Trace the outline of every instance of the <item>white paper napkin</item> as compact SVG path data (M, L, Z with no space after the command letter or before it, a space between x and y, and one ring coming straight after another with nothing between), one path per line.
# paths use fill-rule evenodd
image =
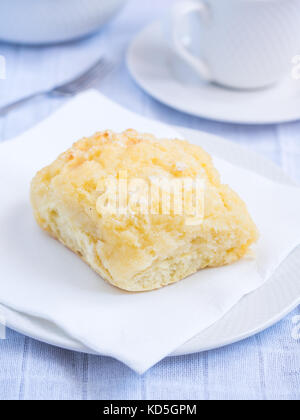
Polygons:
M0 192L1 196L0 219L0 302L19 311L50 320L88 347L102 354L114 357L125 363L137 372L142 373L190 339L220 319L246 294L260 287L272 274L277 267L300 242L300 189L276 184L260 176L229 164L219 159L214 160L224 179L245 199L261 233L261 238L257 247L257 260L246 259L234 265L216 269L204 270L176 284L154 292L135 294L126 293L107 284L76 256L40 230L34 221L29 201L29 184L36 171L53 160L79 138L107 128L119 131L130 128L153 133L161 137L180 137L174 130L167 126L148 120L123 109L93 90L77 97L51 117L21 136L0 146Z

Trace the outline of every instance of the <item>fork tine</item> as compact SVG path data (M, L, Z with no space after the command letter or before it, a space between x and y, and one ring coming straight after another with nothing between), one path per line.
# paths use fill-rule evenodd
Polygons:
M101 67L101 71L95 71L92 75L92 73L86 78L79 83L77 83L72 86L68 88L70 93L76 94L78 92L85 89L93 84L97 79L101 79L106 76L108 72L105 67Z
M87 82L87 84L90 80L94 80L98 78L96 77L100 77L104 75L113 68L112 64L108 62L105 62L97 68L93 69L82 82L84 83Z
M54 92L66 94L73 94L83 89L86 84L87 83L98 74L99 77L105 73L106 73L112 68L112 64L106 61L105 59L101 58L91 67L83 73L74 79L63 84L54 89Z
M103 60L99 60L99 62L98 62L86 71L74 79L65 83L62 85L56 88L56 91L64 91L72 93L72 91L76 90L90 75L94 71L102 67L103 63Z
M106 67L105 69L104 67L101 73L102 74L95 74L83 83L81 87L80 86L80 90L84 90L89 88L96 84L97 81L101 79L102 80L109 74L111 69L110 67Z
M89 69L84 73L80 76L72 81L71 81L64 86L65 87L69 87L75 85L79 85L86 80L95 72L99 71L105 64L104 60L101 60L95 65Z
M89 87L94 84L97 80L101 79L102 80L106 75L110 73L113 68L113 66L111 65L108 65L101 67L101 73L100 71L98 72L96 71L92 74L84 81L80 87L78 86L79 89L85 89Z
M113 70L113 64L109 62L105 62L101 67L100 65L99 69L96 69L92 72L91 73L87 79L88 84L90 80L97 80L97 78L105 76L107 74Z

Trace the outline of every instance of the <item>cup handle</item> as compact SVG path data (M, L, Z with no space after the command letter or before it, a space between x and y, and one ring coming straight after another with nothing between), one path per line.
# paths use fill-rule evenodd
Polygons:
M212 81L212 76L210 71L207 65L204 60L197 57L193 55L190 51L188 47L190 43L190 39L188 34L185 41L180 35L180 30L182 26L183 21L188 15L196 13L201 19L203 21L207 20L208 14L208 7L206 3L202 0L187 0L175 4L172 14L173 38L173 42L175 49L179 56L191 66L198 74L202 78L208 81Z

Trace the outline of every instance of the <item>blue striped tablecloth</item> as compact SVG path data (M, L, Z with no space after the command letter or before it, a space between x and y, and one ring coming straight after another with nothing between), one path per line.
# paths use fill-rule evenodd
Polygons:
M140 377L122 364L109 358L84 355L52 347L25 337L9 330L6 340L0 340L0 399L186 399L300 399L300 342L297 338L297 330L293 323L300 314L299 308L277 325L265 332L238 344L206 353L166 359ZM141 114L168 123L206 131L219 135L250 148L281 166L294 179L300 181L300 122L288 124L256 127L225 124L188 116L170 109L150 98L136 85L127 72L124 60L127 44L142 27L168 10L174 0L132 0L117 18L98 34L80 42L44 48L23 47L0 44L0 55L5 55L7 62L7 81L0 80L0 105L28 93L52 86L59 81L78 72L103 53L118 59L118 64L112 74L98 86L100 91L119 103ZM0 119L0 141L6 141L34 125L62 104L63 100L44 97L34 101L25 107Z

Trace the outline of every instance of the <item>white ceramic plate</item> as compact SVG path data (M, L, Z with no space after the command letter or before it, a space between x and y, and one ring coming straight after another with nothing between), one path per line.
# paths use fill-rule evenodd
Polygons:
M191 72L188 67L177 58L168 44L167 39L162 23L156 22L148 27L134 39L128 51L127 61L130 72L138 84L148 93L156 99L163 103L180 111L200 117L227 122L255 124L281 123L300 119L300 80L293 80L292 76L279 85L269 89L256 91L242 91L226 89L215 85L203 82Z
M221 347L236 342L253 335L273 325L300 304L300 247L286 260L270 281L257 291L245 297L222 319L214 325L188 342L172 355L180 355L194 353ZM271 163L250 151L232 143L211 135L181 128L176 128L184 137L188 138L193 142L202 146L210 153L263 175L275 181L283 183L291 183L281 170ZM67 336L61 329L47 321L39 318L30 317L7 308L3 308L7 321L7 325L13 329L37 340L60 347L80 352L93 353L86 347Z
M124 5L126 0L49 0L5 0L0 2L0 39L9 42L25 44L44 44L68 41L76 39L98 30L102 26Z

